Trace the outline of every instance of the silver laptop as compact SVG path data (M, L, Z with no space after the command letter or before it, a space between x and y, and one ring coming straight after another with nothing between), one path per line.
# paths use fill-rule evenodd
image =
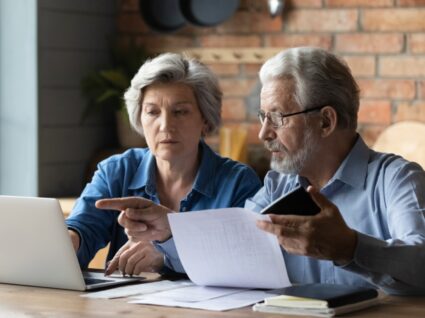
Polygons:
M84 291L115 286L142 280L144 278L128 278L106 277L100 272L82 272L64 221L64 217L59 203L57 199L28 197L0 196L0 283L5 283L65 289Z

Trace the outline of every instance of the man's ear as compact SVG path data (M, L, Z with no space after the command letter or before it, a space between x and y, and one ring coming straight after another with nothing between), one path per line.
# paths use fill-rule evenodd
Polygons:
M337 126L338 120L337 114L334 108L330 106L325 106L321 111L321 133L323 137L326 137L332 134L335 130Z

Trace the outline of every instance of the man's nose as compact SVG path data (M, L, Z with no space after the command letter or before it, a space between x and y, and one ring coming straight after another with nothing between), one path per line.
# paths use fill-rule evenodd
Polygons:
M272 140L276 138L276 135L274 129L272 129L272 128L269 121L267 116L261 125L261 128L258 136L260 140L264 141L268 140Z

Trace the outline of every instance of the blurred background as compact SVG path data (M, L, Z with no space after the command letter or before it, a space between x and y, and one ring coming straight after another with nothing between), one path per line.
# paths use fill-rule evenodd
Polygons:
M224 128L216 135L208 138L207 142L224 155L247 162L262 176L268 168L269 158L257 136L260 127L256 115L259 105L260 86L257 74L262 63L270 56L285 48L297 46L318 46L341 55L348 63L361 89L361 105L359 115L359 132L371 147L389 125L404 121L425 122L425 0L297 0L275 1L262 0L216 1L197 9L197 1L145 0L0 0L0 194L29 195L58 197L77 196L91 176L97 162L110 154L121 152L133 144L118 137L117 128L124 124L118 119L121 109L119 96L135 69L134 65L148 57L165 51L184 52L202 60L218 74L224 95L222 116ZM194 10L191 15L180 11L182 3ZM424 153L425 149L418 146L417 152ZM136 138L136 144L144 141Z

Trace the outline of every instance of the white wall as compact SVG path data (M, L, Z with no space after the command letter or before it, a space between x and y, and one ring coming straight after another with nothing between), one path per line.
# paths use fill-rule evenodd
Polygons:
M38 187L38 156L37 99L37 15L36 0L0 0L0 7L0 194L19 195L37 195Z
M81 118L86 102L81 95L80 83L83 76L98 66L108 62L110 44L115 35L116 0L0 0L0 194L51 196L54 197L79 195L86 181L88 168L100 151L114 144L114 127L110 120L100 117L92 118L81 124Z

